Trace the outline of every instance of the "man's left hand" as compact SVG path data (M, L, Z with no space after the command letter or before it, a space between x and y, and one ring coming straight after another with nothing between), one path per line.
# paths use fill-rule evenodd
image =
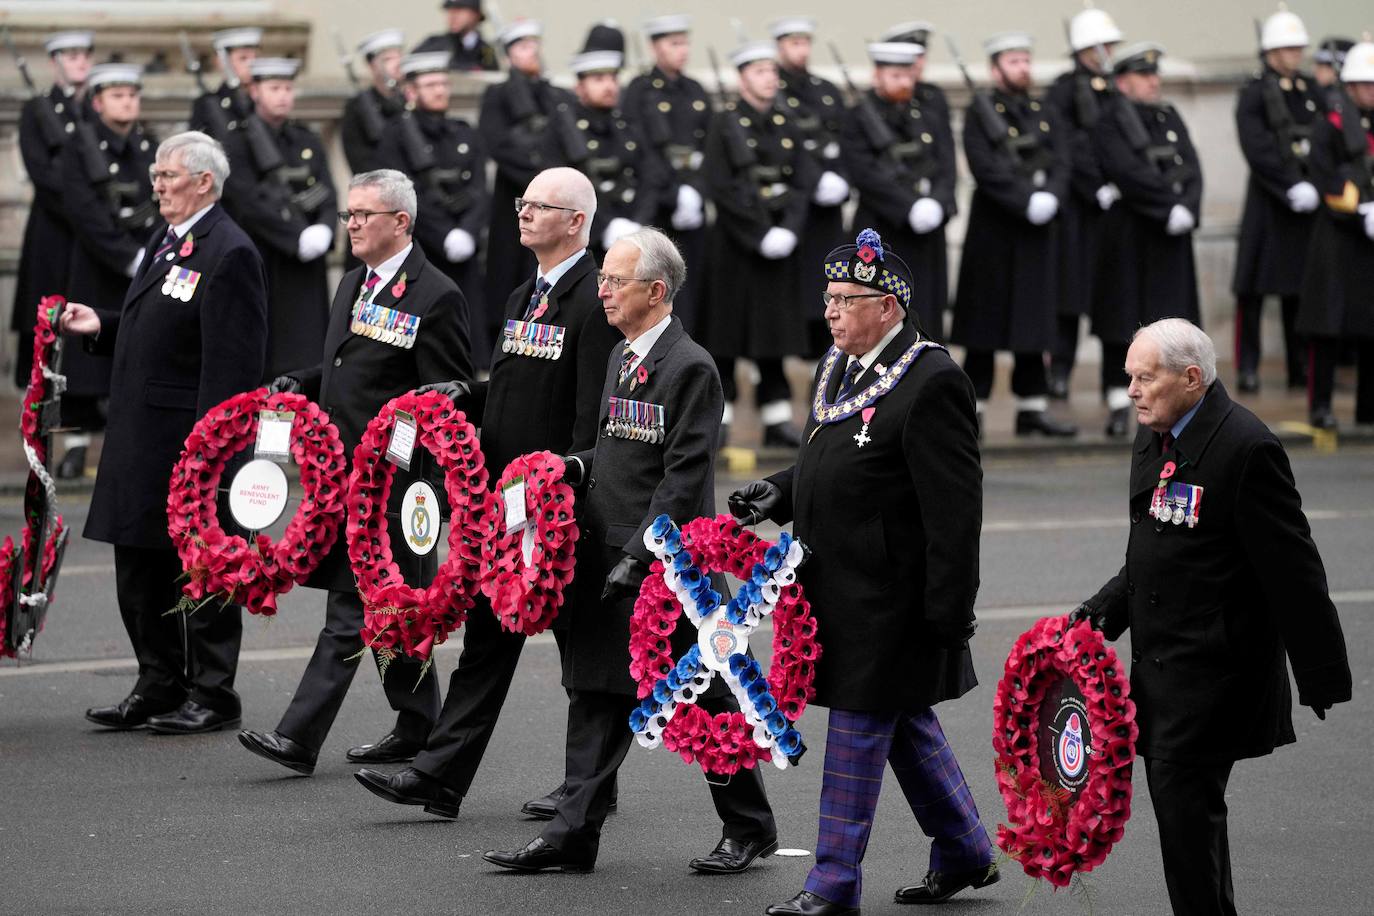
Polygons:
M635 557L626 555L611 570L607 576L601 597L602 602L619 599L624 596L634 594L649 571L647 564Z

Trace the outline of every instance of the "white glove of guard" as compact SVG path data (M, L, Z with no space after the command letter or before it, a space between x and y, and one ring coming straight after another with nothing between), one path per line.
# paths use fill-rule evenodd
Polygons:
M1096 199L1100 209L1103 211L1109 210L1121 197L1119 189L1113 184L1109 182L1098 188L1095 193Z
M700 228L704 223L704 202L699 192L689 184L681 184L678 190L675 209L671 217L672 228L682 231L688 231Z
M908 215L908 221L913 231L919 234L925 234L934 230L942 224L944 217L944 210L940 203L929 197L924 197L918 199L912 206Z
M307 227L300 235L298 241L298 258L303 262L310 262L324 255L332 245L333 237L333 231L331 227L321 224L317 224Z
M1027 206L1026 215L1027 220L1033 225L1039 226L1044 225L1051 221L1057 213L1059 206L1058 200L1051 192L1037 191L1032 193Z
M760 254L765 258L771 260L777 260L787 258L794 250L798 240L796 234L782 227L771 227L761 241L759 247Z
M145 249L141 248L137 250L135 256L130 265L126 268L125 273L126 277L132 278L136 275L145 257Z
M1297 213L1308 213L1316 210L1319 203L1319 195L1314 185L1307 181L1302 181L1287 189L1286 194L1291 210Z
M617 241L623 237L642 228L641 224L625 218L612 218L603 232L602 241L602 246L608 249Z
M460 228L454 228L446 236L443 244L446 258L453 263L460 263L466 261L474 255L476 250L476 242L471 234Z
M825 171L821 175L812 197L813 201L820 206L834 206L842 203L849 197L850 185L845 179L832 171Z
M1176 236L1188 233L1195 227L1196 221L1192 213L1184 205L1178 204L1173 207L1169 214L1166 229L1167 235Z

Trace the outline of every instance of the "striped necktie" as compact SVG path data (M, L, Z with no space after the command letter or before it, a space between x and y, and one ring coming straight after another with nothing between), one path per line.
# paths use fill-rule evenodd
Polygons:
M618 385L623 385L630 372L631 368L635 360L635 354L629 341L623 342L623 350L618 373Z
M173 230L169 227L160 245L153 255L153 260L155 260L173 248L177 244L178 238Z
M547 308L546 296L552 287L544 278L540 277L536 281L524 318L525 321L534 321L541 317Z
M1165 431L1161 437L1161 454L1167 454L1172 450L1175 440L1172 431Z
M862 363L858 359L854 359L849 365L841 381L836 397L837 401L847 398L852 391L859 377L863 371Z

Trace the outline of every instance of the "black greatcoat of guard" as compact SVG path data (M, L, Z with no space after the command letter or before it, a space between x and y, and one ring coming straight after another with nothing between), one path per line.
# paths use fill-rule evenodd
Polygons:
M355 175L389 166L381 154L381 147L393 131L395 118L404 110L403 100L398 93L389 96L381 94L375 87L369 87L352 97L345 105L339 125L340 139L349 168ZM375 128L362 113L363 97L368 97L382 119L382 131L375 137L370 131Z

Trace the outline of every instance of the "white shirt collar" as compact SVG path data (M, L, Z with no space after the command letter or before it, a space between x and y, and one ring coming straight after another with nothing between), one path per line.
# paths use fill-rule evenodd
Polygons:
M215 202L213 202L195 213L189 219L182 223L177 224L171 227L178 239L183 238L190 229L207 213L215 206Z
M871 368L878 357L888 345L898 334L903 326L903 322L899 322L886 333L876 346L858 358L865 372ZM846 370L852 361L852 356L846 364Z
M537 277L545 280L552 289L586 252L584 247L554 267L546 275L541 269L537 271Z
M637 361L641 361L646 358L657 341L670 324L672 314L671 312L661 320L630 343L630 349L635 355Z
M412 242L399 252L381 263L374 271L380 280L373 289L373 293L369 301L375 300L378 291L386 287L396 275L414 247ZM366 268L363 276L366 277Z

